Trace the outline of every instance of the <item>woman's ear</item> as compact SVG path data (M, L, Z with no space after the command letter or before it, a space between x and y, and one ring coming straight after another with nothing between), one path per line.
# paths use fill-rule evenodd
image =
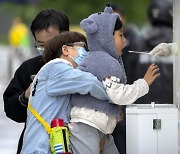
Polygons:
M63 45L62 48L62 53L66 56L68 56L69 55L68 48L66 45Z

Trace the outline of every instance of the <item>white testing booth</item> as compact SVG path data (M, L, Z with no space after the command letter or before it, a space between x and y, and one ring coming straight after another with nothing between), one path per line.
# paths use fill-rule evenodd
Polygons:
M127 106L126 115L126 138L127 154L178 154L178 111L176 106L172 104L156 104L155 106L150 104L146 104L142 105L138 104L136 105L132 105L128 107Z
M178 50L177 54L172 58L174 58L173 63L173 104L153 104L155 103L149 104L134 104L126 107L126 153L129 154L178 154L178 116L179 112L177 108L180 103L180 55L179 51L180 39L180 0L173 0L174 7L173 16L173 38L174 42L177 42ZM179 151L180 153L180 148Z

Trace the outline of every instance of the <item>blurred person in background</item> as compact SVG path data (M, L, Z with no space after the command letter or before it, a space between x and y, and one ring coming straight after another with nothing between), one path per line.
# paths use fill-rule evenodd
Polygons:
M24 60L29 58L30 56L31 58L32 52L30 46L31 46L31 42L29 32L29 30L26 24L24 23L23 22L20 17L15 17L12 22L12 25L9 30L8 34L9 44L10 44L12 48L12 52L10 53L10 57L11 61L9 61L10 68L9 75L11 77L13 76L14 72L14 66L18 65L19 66Z
M10 45L14 46L15 47L26 47L30 46L30 38L28 28L26 25L26 24L23 23L20 17L15 17L13 20L12 27L10 28L8 36Z
M143 32L141 35L141 39L139 45L139 51L144 51L148 52L152 50L154 47L163 42L165 43L169 43L173 41L173 16L172 18L173 10L173 4L172 0L151 0L149 4L147 12L150 25L144 27ZM157 64L159 67L161 75L162 76L156 80L159 81L155 83L151 88L148 95L145 96L134 102L139 104L142 103L147 104L153 102L157 103L158 104L172 104L173 102L173 80L172 82L173 74L173 67L172 60L171 58L167 59L162 59L151 56L144 54L138 54L138 62L137 66L136 71L132 70L135 74L136 75L135 79L140 76L142 76L144 71L146 67L144 66L149 66L149 64L153 62Z
M26 126L27 111L28 100L30 92L31 82L32 84L32 79L37 73L40 69L45 63L42 58L44 49L44 45L47 41L63 31L69 31L69 20L67 16L63 13L59 11L51 9L47 9L42 11L36 16L32 22L31 27L31 31L34 37L35 41L35 45L38 50L40 55L31 59L28 60L22 63L18 69L16 71L13 78L10 82L3 95L4 105L4 110L6 114L6 116L15 121L21 123L25 123ZM25 130L25 126L21 135L18 146L17 153L18 154L20 153L22 147L24 130Z
M120 5L112 5L113 12L117 13L119 14L124 26L123 29L124 35L126 39L126 46L123 50L122 58L126 72L127 78L127 82L128 84L132 84L134 81L134 75L135 75L133 71L136 67L137 61L137 56L139 55L135 55L131 56L133 55L127 51L132 50L137 50L138 48L139 35L138 30L135 26L134 24L128 25L127 22L123 7ZM126 106L124 105L122 106L123 116L123 120L118 123L112 135L113 135L115 143L118 149L121 154L125 154L126 152L126 114L125 109L126 111Z

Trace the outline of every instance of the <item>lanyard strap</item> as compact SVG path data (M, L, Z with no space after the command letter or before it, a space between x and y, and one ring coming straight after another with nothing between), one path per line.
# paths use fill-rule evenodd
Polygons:
M44 127L48 134L50 134L52 130L50 126L48 124L36 111L31 105L29 101L28 104L28 108L30 111L37 119Z

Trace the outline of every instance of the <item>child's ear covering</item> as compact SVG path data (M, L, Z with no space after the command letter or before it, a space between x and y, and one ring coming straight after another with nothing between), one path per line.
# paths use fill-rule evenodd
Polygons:
M98 27L96 23L91 19L85 18L87 19L82 20L80 24L80 25L86 33L90 33L88 34L95 33L98 29Z

